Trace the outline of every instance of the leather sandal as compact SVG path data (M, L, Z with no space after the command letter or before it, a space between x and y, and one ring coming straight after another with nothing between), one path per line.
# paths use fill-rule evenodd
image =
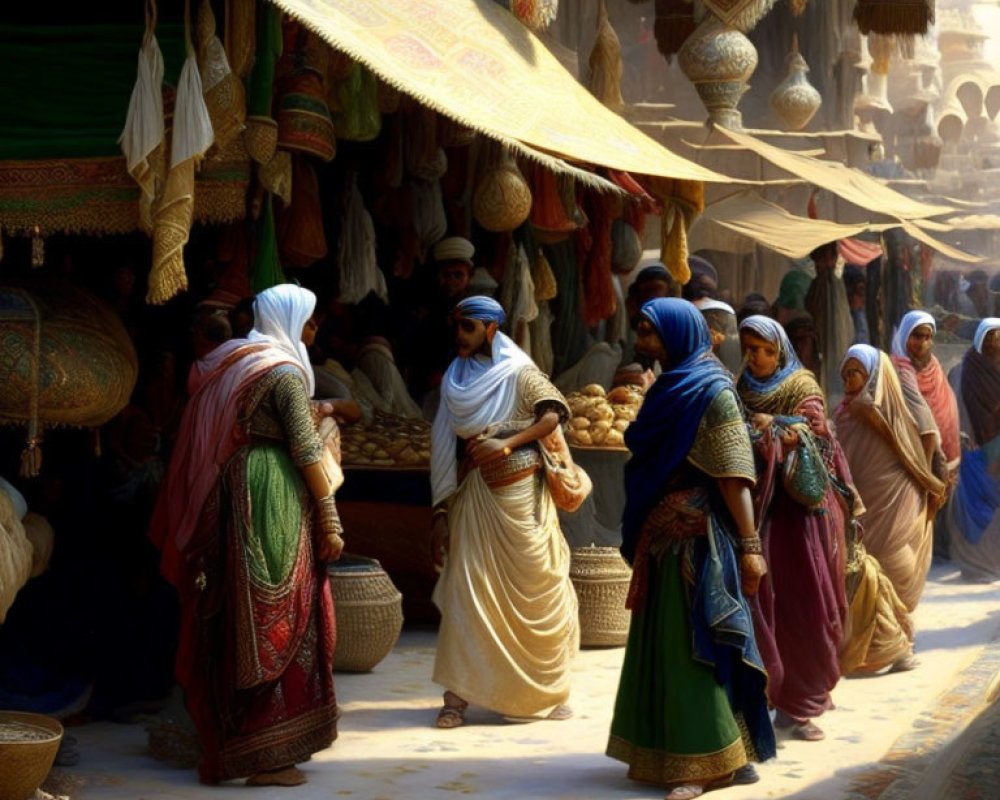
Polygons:
M792 732L794 737L802 740L811 742L818 741L825 739L825 734L811 719L804 722L798 723L793 727Z
M437 728L448 729L459 727L465 723L464 713L468 707L468 702L464 700L457 695L450 691L446 691L444 695L444 704L438 713L435 724Z

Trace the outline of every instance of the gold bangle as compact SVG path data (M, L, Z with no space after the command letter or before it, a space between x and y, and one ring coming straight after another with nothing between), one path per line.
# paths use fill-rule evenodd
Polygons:
M511 455L512 451L510 447L506 445L503 449L503 454L508 457Z

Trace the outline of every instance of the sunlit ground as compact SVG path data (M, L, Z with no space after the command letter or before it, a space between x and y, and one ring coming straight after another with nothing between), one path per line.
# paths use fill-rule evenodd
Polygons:
M57 782L81 800L173 800L177 798L280 798L291 800L442 798L465 795L495 798L658 798L664 792L627 781L625 766L603 756L623 649L589 650L580 653L575 669L572 721L511 725L484 711L471 711L465 728L438 731L432 725L441 694L430 681L435 635L429 630L407 630L393 653L370 675L337 675L337 692L343 711L338 742L304 767L311 783L298 789L249 789L236 784L215 789L198 786L193 771L172 769L146 756L143 725L96 724L72 729L79 740L82 759L78 768L62 771ZM810 800L914 798L919 788L926 798L1000 798L1000 781L991 775L989 754L974 753L965 742L989 742L988 735L976 727L962 735L984 704L987 689L1000 668L1000 646L986 647L1000 627L1000 586L967 585L958 580L956 568L935 565L917 616L919 668L915 672L841 681L833 696L837 707L819 720L828 737L820 743L784 741L777 759L760 767L761 783L712 793L721 800L791 797ZM947 792L948 780L961 782L962 793ZM988 716L975 724L989 730Z

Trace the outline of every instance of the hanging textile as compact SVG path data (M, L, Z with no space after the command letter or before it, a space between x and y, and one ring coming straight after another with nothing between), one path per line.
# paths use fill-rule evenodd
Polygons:
M494 0L498 5L510 12L525 25L534 31L539 31L548 27L556 18L558 14L558 0Z
M664 56L669 63L695 29L693 4L687 0L655 0L655 11L654 34L659 52Z
M253 63L256 44L256 0L228 0L226 18L225 49L228 56L231 69L241 80L247 77Z
M623 111L625 104L619 87L624 68L621 55L621 43L609 19L605 0L599 0L597 36L588 61L590 72L588 84L591 91L606 107L616 112Z
M210 0L202 0L198 14L197 30L198 48L198 61L205 101L214 130L216 147L221 149L242 132L246 116L246 101L243 84L232 71L221 41L216 34L216 22Z
M355 62L345 78L336 87L338 109L333 117L338 138L351 141L370 141L376 138L381 130L381 113L379 107L379 88L378 80L372 72L359 63Z
M204 101L202 85L190 32L190 0L185 3L185 34L188 57L182 69L177 91L170 140L170 165L163 193L157 200L153 215L153 255L146 300L152 304L162 304L187 288L188 283L183 260L183 249L188 239L194 211L195 167L213 142L214 135L208 111Z
M510 336L521 349L530 354L532 350L531 331L530 324L538 317L539 311L535 298L535 289L530 261L523 245L509 248L507 261L501 285L501 304L507 313L507 321Z
M279 258L277 243L275 218L272 195L266 193L265 195L257 239L256 252L251 272L251 285L255 295L271 287L286 282Z
M157 184L162 181L165 173L164 148L165 130L162 88L164 73L163 57L155 35L156 9L154 4L149 0L146 4L146 29L139 55L138 74L131 96L125 124L119 142L126 159L126 168L140 188L139 211L139 225L146 233L152 233L152 205L157 189Z
M901 35L909 36L926 34L935 17L934 0L857 0L854 10L854 17L862 34Z
M338 244L337 263L340 279L340 301L347 304L358 304L371 292L388 304L388 293L385 278L377 264L375 248L376 242L373 223L357 184L357 174L353 172L349 179L344 214L344 220Z
M324 229L319 184L314 167L304 158L299 156L294 159L291 202L278 216L278 243L281 263L290 268L302 268L309 267L328 253Z
M582 204L590 222L588 228L577 234L577 255L582 283L583 297L580 312L587 326L594 327L612 315L617 307L612 279L612 226L614 221L616 204L620 207L620 199L609 193L586 191L583 195Z
M281 24L281 11L272 4L258 0L259 13L258 17L256 54L248 86L245 140L248 152L258 164L267 164L274 155L278 136L277 122L272 118L272 112L275 68L283 47Z

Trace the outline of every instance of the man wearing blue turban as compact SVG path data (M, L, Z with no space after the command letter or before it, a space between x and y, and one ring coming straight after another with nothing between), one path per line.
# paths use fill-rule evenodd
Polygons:
M543 477L544 442L559 436L559 427L569 416L568 404L524 352L498 328L506 320L502 307L490 297L474 296L459 302L453 315L458 354L445 373L441 389L441 401L433 427L431 475L434 508L434 561L443 568L432 597L442 616L433 679L446 689L436 725L445 729L461 725L469 702L515 719L569 718L570 663L579 643L576 596L569 578L569 548L561 532L554 500Z

